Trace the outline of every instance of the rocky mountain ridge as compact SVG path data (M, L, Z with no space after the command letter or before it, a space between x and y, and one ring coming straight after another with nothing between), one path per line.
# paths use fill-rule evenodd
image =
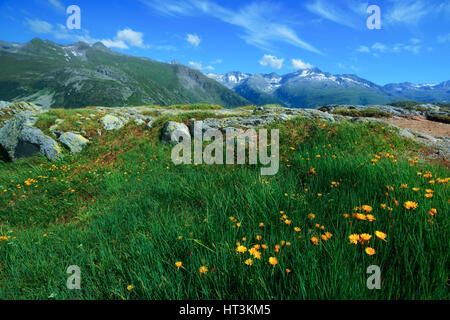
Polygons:
M248 104L247 101L231 90L208 78L198 71L179 64L168 64L148 59L122 54L109 49L99 42L93 45L81 42L70 45L60 45L47 40L34 39L27 43L14 43L0 42L0 100L15 101L28 101L45 107L74 108L107 104L116 107L131 105L167 105L204 102L218 104L230 107L235 107Z
M409 83L391 84L381 86L352 74L344 74L334 75L330 73L324 72L317 68L306 68L282 76L276 73L264 74L249 74L236 71L223 74L210 73L206 75L238 93L245 98L257 104L278 103L288 107L313 107L330 104L360 104L364 105L386 103L401 100L410 99L427 102L450 101L450 81L437 84L431 84L417 85Z

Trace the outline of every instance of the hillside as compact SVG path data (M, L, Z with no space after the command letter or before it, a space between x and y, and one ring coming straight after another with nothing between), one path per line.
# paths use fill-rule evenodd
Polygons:
M450 170L441 152L448 139L428 137L420 133L391 126L382 119L391 113L408 118L421 115L426 107L416 110L383 106L380 110L331 108L326 112L310 109L288 109L277 106L247 107L230 110L208 105L190 105L163 107L92 108L40 110L30 103L0 104L2 115L1 128L16 128L5 133L0 129L0 144L24 158L0 160L0 299L100 299L115 300L138 299L172 300L263 299L448 299L448 271L444 262L448 257L448 186ZM228 132L231 128L280 129L280 168L275 176L261 176L261 165L218 165L196 164L174 165L171 158L172 127L180 127L188 136L194 120L203 120L204 126ZM368 290L366 268L371 265L381 266L382 286L380 290ZM67 290L67 270L73 264L81 269L81 290ZM435 112L446 112L433 105L427 107ZM51 162L40 154L54 156ZM41 146L32 141L37 136Z
M232 107L245 105L249 103L237 94L205 76L200 72L178 64L167 64L143 58L120 54L107 48L101 42L91 46L85 43L78 43L71 45L61 45L48 41L35 39L25 44L0 42L0 100L12 101L30 101L48 107L77 108L89 106L104 105L119 107L130 105L168 105L182 103L212 103Z

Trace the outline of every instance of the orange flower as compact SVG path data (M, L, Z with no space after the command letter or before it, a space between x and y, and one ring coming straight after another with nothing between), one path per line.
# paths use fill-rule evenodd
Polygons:
M367 219L366 215L359 213L358 213L354 215L355 218L359 220L367 220Z
M418 207L418 203L412 201L408 201L404 203L404 207L408 210L414 210Z
M373 209L371 206L367 205L364 205L360 208L367 213L370 213Z
M434 208L433 208L427 213L431 216L435 216L437 214L437 210Z
M244 253L248 250L247 249L245 246L241 246L241 245L237 247L236 251L239 253Z
M375 231L375 233L376 237L380 239L381 240L385 241L385 240L387 236L386 234L380 231Z
M203 266L199 268L200 275L201 274L206 274L208 272L208 268L205 266Z
M273 266L277 265L278 263L278 262L277 258L273 257L270 257L269 259L269 263Z
M175 263L175 265L179 270L182 266L182 262L179 261Z
M375 249L371 248L372 247L367 247L365 250L366 254L371 255L369 256L374 255L375 255L376 252Z
M318 245L319 243L319 239L316 237L311 237L310 241L311 239L311 241L314 245Z
M358 244L358 243L360 239L360 238L359 234L351 234L349 237L349 241L353 244Z
M251 259L247 259L245 262L246 265L251 266L253 265L253 260Z

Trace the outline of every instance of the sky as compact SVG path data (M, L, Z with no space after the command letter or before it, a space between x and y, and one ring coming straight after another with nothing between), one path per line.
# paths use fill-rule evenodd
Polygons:
M280 0L276 1L234 0L8 0L0 0L0 40L11 42L26 42L36 37L64 44L82 41L92 44L99 41L114 50L127 54L146 57L163 62L174 60L207 73L223 73L231 71L286 74L302 68L317 67L323 71L335 74L355 74L381 85L394 82L437 83L450 80L450 0ZM81 29L69 29L67 21L73 11L66 13L70 4L80 7ZM373 5L380 10L380 28L368 28L377 20L373 20Z

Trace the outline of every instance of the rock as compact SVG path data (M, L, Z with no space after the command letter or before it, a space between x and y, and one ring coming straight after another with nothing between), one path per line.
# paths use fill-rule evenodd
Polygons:
M0 145L4 150L11 161L17 160L15 159L30 157L40 153L47 157L51 161L59 159L62 156L61 149L57 143L51 138L45 135L42 131L37 128L33 127L36 120L30 112L23 112L8 120L0 131Z
M70 150L72 154L75 154L81 152L84 147L89 143L89 140L78 134L71 132L66 132L68 133L63 133L59 138L59 142L61 143Z
M189 128L184 124L171 121L167 123L166 124L162 131L161 141L164 143L170 144L174 144L175 145L183 141L183 137L182 136L186 137L190 137L190 135Z
M105 130L109 131L121 129L126 123L124 120L113 115L105 115L100 121L103 126Z
M401 129L399 132L399 134L401 137L414 140L415 138L414 134L408 129Z
M146 124L144 120L140 119L135 119L135 121L134 121L137 126L141 126Z

